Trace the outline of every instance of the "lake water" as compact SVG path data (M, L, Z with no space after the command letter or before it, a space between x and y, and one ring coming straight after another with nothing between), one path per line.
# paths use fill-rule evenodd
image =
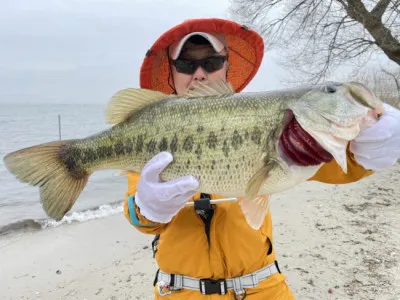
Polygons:
M65 222L84 221L89 219L103 217L122 212L121 204L127 188L126 176L115 176L116 170L103 171L95 173L91 176L87 185L70 212L61 222L55 222L48 219L40 204L39 189L18 181L4 166L3 157L8 153L26 147L59 139L59 130L58 115L60 115L61 123L61 139L82 138L110 127L105 121L104 113L105 105L41 105L0 105L0 112L0 233L6 229L24 227L37 227L56 226Z

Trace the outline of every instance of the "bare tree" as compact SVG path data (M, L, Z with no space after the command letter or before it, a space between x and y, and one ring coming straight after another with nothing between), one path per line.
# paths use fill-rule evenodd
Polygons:
M257 30L265 39L267 49L275 49L279 51L281 64L292 72L299 71L302 81L315 82L323 80L330 76L337 67L351 63L363 66L374 54L383 54L400 66L400 0L259 0L230 0L230 14L233 19Z
M351 78L351 80L355 80L363 83L369 86L373 90L376 95L382 99L382 101L386 102L396 107L400 108L400 70L398 67L397 70L381 67L380 68L374 67L369 68L365 69L356 76Z

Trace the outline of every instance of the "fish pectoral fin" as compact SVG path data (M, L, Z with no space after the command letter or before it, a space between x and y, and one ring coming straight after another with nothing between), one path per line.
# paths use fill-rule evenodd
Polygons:
M212 96L224 96L231 95L235 94L235 90L231 84L222 80L218 80L214 81L205 83L200 81L196 82L183 96L185 98L194 98Z
M251 177L247 184L245 192L245 197L239 198L239 202L240 206L248 224L254 229L259 229L262 224L267 213L269 208L269 202L267 196L258 196L261 187L268 178L270 170L274 167L275 161L271 161L265 165Z
M253 229L258 230L262 225L269 210L269 196L258 196L251 199L244 197L239 198L239 204L244 214L245 218L247 222Z
M134 112L153 102L159 101L168 98L175 97L161 92L144 89L127 88L122 90L121 90L114 94L108 104L106 110L106 122L110 124L116 124L120 123L124 121Z
M7 169L18 179L33 186L38 186L40 190L40 198L43 208L48 216L58 221L62 219L66 213L70 210L86 185L89 178L90 174L86 173L78 174L71 174L66 167L59 155L61 148L70 142L67 141L57 141L30 147L7 154L4 158L4 162Z
M265 165L257 172L251 177L247 184L245 194L246 192L246 198L251 199L255 198L264 182L268 177L269 170L268 169L266 165Z
M256 198L261 188L267 179L270 177L271 171L275 171L274 170L282 167L280 164L279 159L266 159L264 155L263 159L265 162L264 166L257 171L248 181L246 186L245 193L246 198L251 199Z

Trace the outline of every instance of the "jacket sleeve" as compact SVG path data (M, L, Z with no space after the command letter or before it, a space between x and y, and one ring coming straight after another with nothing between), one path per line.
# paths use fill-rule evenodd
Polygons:
M136 229L142 232L148 234L153 234L155 235L160 233L167 224L155 223L147 219L140 214L140 209L136 206L134 201L134 197L136 193L136 186L138 181L140 177L138 173L129 172L127 176L128 178L128 189L125 196L123 207L125 216L132 226L133 225Z
M374 172L370 170L367 170L357 163L354 157L353 153L350 152L349 148L347 148L347 173L344 173L343 171L336 161L337 160L332 160L332 161L323 165L312 178L309 179L309 181L317 181L325 183L336 184L344 184L354 182L359 180L365 177L372 175Z

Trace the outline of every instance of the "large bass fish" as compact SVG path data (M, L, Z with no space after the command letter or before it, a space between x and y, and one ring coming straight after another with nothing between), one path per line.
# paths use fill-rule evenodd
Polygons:
M369 126L383 113L382 102L365 86L359 83L329 83L286 90L250 93L235 93L230 84L219 83L199 84L182 96L170 95L150 90L129 88L117 92L112 98L106 110L107 121L114 125L109 129L82 139L55 141L30 147L10 153L4 157L5 167L21 181L40 188L40 198L44 209L48 216L59 221L72 207L87 183L89 176L98 170L115 169L140 173L147 161L161 151L170 151L175 159L160 175L164 181L191 174L199 180L199 192L238 198L247 222L254 228L259 228L268 210L268 195L288 189L308 179L314 175L324 160L302 164L288 154L288 146L298 150L289 153L326 152L346 171L346 148L349 142L357 136L363 126ZM292 135L286 136L286 143L282 143L282 130L294 119L312 138L304 144L296 143L295 129Z

